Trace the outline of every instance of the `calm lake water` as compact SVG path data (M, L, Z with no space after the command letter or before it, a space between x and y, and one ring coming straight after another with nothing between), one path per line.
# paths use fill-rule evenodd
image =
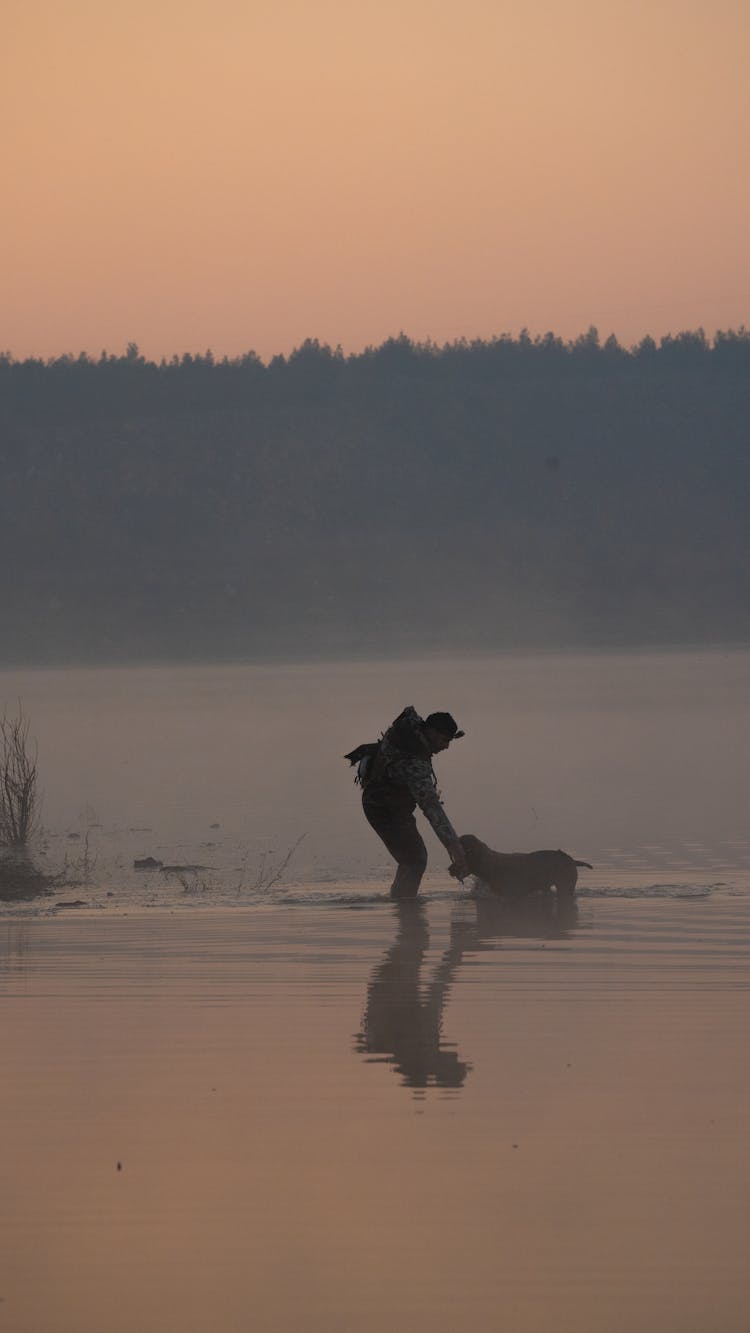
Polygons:
M65 866L69 884L34 902L0 904L0 1247L0 1330L23 1333L353 1333L453 1333L458 1323L478 1333L747 1333L750 1095L750 846L747 827L750 728L749 652L494 659L453 663L6 673L0 680L0 700L22 697L39 743L45 831L37 857L52 870ZM366 825L342 753L376 734L407 704L452 711L468 734L437 762L447 807L458 826L508 850L560 845L587 860L576 905L506 905L455 886L429 830L432 871L417 904L389 903L390 866ZM166 874L133 870L135 856L205 868ZM267 884L300 835L305 834L280 882Z
M449 709L468 734L435 763L447 809L456 827L506 851L558 846L596 866L580 878L582 891L696 881L750 868L747 798L750 782L750 650L517 657L431 662L12 672L0 674L0 704L22 699L38 741L46 865L56 870L66 863L78 897L95 906L218 904L259 901L290 849L297 846L274 892L276 900L300 884L325 897L348 884L388 887L390 862L365 820L343 754L361 741L374 739L408 702L423 712ZM431 886L452 890L445 853L427 828ZM133 861L149 855L167 865L197 865L202 869L177 875L134 872Z
M2 1181L0 1327L16 1333L246 1333L382 1333L393 1328L449 1333L461 1322L479 1333L703 1333L747 1330L750 1076L746 1054L750 990L750 903L717 890L705 899L584 899L572 920L503 912L490 903L428 899L424 905L274 906L199 911L72 912L0 923Z

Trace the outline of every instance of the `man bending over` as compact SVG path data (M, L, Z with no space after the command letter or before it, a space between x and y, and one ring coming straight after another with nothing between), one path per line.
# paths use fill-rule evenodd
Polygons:
M397 871L391 887L391 897L397 899L416 897L427 863L427 850L417 828L414 811L419 806L448 852L459 879L468 873L464 851L442 805L432 761L434 755L448 748L450 742L463 736L452 716L444 712L431 713L423 720L410 705L398 717L378 742L361 745L345 757L358 766L357 779L363 788L362 803L365 816L397 863Z

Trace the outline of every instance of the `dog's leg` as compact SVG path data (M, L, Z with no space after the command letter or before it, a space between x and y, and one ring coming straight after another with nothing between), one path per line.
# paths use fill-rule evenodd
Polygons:
M555 878L555 885L558 895L565 896L572 896L575 892L578 874L575 864L571 861L570 865L563 865L557 872Z

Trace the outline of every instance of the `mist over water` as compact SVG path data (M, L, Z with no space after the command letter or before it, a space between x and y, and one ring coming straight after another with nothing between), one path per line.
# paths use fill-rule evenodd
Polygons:
M721 867L750 868L745 801L750 777L750 651L734 649L491 657L424 661L11 672L0 674L0 699L9 705L20 695L38 741L46 856L50 866L88 858L87 902L168 901L192 896L174 877L134 873L133 859L150 855L166 864L198 865L186 888L251 902L260 867L275 868L300 838L282 884L388 886L391 866L365 819L344 753L360 742L375 739L408 702L422 712L448 708L468 734L435 762L448 814L460 832L473 832L501 851L560 847L595 864L581 875L580 888L628 888L628 881L682 885ZM431 878L450 891L444 851L426 826Z

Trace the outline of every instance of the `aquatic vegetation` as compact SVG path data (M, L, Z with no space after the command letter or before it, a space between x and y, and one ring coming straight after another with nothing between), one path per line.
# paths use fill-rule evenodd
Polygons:
M20 699L16 716L4 712L0 720L0 844L13 847L25 847L37 825L39 805L37 778L37 744L29 738L29 719L25 716Z
M279 884L296 851L307 835L303 832L281 857L269 850L262 851L254 868L250 870L250 848L246 849L239 868L239 877L236 883L230 886L237 894L247 891L254 893L266 891ZM208 867L192 866L170 867L161 867L162 872L175 874L185 894L200 894L218 891L227 886L216 875L206 874Z
M24 848L0 851L0 902L24 901L49 894L55 881L54 877L45 873L38 868Z

